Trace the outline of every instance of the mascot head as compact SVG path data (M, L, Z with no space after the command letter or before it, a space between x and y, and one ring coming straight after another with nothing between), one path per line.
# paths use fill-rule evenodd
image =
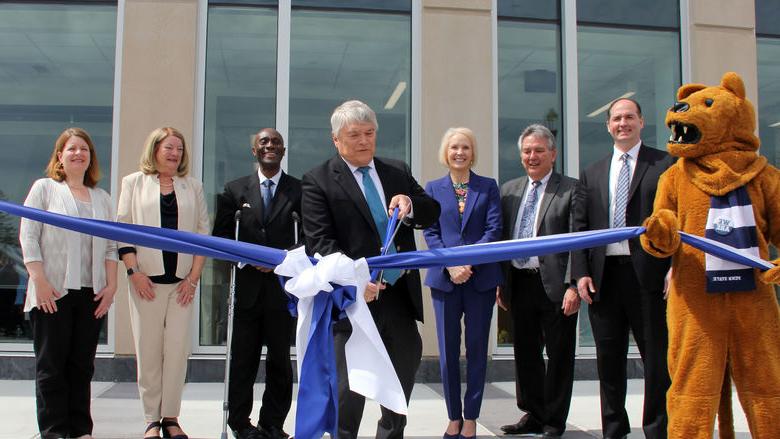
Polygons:
M745 97L745 89L743 81L736 73L728 72L721 78L721 84L717 86L707 86L699 84L689 84L681 86L677 93L677 102L667 111L666 122L672 133L667 145L670 154L678 157L695 158L726 151L756 151L759 146L759 139L754 135L755 125L755 113L753 105Z

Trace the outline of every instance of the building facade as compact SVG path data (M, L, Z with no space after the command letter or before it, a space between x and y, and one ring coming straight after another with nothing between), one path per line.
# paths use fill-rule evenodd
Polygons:
M143 140L154 127L173 126L185 133L193 160L192 174L203 181L210 215L224 183L254 170L249 138L260 128L272 125L284 135L288 149L283 168L295 177L334 154L329 125L330 111L342 101L356 97L378 111L378 154L407 161L421 184L447 172L437 161L439 139L448 126L468 126L477 134L480 159L475 171L503 182L523 174L516 143L522 129L532 123L545 123L558 137L557 171L577 178L581 169L608 152L612 142L604 126L606 105L617 97L631 97L641 102L646 123L643 141L664 149L669 130L662 122L680 84L690 82L717 83L724 71L736 71L744 78L750 99L757 105L761 150L773 164L780 163L780 6L773 0L392 0L146 0L86 1L0 1L0 151L7 152L0 164L0 198L21 203L34 179L41 177L56 136L67 126L82 126L93 135L104 177L99 184L117 200L121 178L137 169ZM32 377L30 326L21 310L27 281L18 243L18 219L0 216L0 377ZM208 261L197 296L192 379L222 379L221 371L210 366L223 358L226 329L227 263ZM98 349L104 377L134 380L126 282L120 273L120 287ZM508 313L496 312L491 348L494 369L511 377L511 348ZM580 366L596 355L586 312L581 312L577 352ZM426 324L421 326L426 358L438 356L432 308L426 300ZM584 368L580 376L596 375L594 366ZM438 374L436 361L429 361L432 376Z

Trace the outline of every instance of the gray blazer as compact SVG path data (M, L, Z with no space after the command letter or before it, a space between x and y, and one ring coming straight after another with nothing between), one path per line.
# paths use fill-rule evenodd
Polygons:
M35 262L42 262L45 275L50 284L64 297L69 289L81 289L81 234L23 218L20 227L20 240L24 263ZM26 206L75 217L79 216L75 199L65 182L58 182L50 178L44 178L35 181L24 203ZM115 241L92 237L92 268L93 290L97 294L106 284L105 260L118 261ZM97 188L89 188L94 219L113 220L114 216L111 198L104 190ZM24 311L27 312L37 306L34 282L28 282Z
M540 207L538 225L535 236L542 236L572 232L572 217L576 204L581 201L582 191L578 180L553 172L545 188ZM571 263L570 252L539 256L541 278L547 295L552 302L562 302L566 290L571 282ZM501 193L502 210L504 229L503 227L503 240L512 239L519 209L528 183L528 177L524 176L502 184ZM502 300L508 304L511 297L511 289L521 287L511 283L511 276L508 275L511 268L511 261L503 262L506 283L502 291Z

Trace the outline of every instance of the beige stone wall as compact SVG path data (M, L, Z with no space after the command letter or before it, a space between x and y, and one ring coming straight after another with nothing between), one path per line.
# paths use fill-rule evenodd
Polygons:
M119 121L119 160L116 172L120 182L122 177L138 170L138 163L144 139L154 129L161 126L173 126L181 131L189 142L193 137L193 125L196 106L196 45L198 0L127 0L125 5L122 61ZM115 303L115 351L118 355L134 353L132 334L130 330L127 288L123 265L120 263L120 286Z
M741 75L745 83L748 98L753 102L757 102L757 53L755 37L755 0L690 0L690 15L691 81L710 85L719 83L724 72L733 71Z
M493 136L493 74L491 0L424 0L422 8L421 39L422 76L421 93L421 158L414 158L421 161L421 175L417 176L421 184L446 174L446 169L439 164L437 155L442 134L448 127L465 126L475 131L479 146L479 160L475 172L484 175L493 175L493 156L497 140ZM422 328L423 354L429 356L438 356L435 325L429 290L424 289L425 323Z

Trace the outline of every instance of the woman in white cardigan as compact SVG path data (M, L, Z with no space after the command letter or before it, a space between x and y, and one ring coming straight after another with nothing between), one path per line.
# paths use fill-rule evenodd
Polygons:
M191 323L193 316L193 298L205 261L204 257L120 244L119 254L127 270L130 291L131 321L136 351L139 390L147 423L145 437L154 438L162 431L164 437L179 439L187 438L178 423L183 388L186 375L188 357L191 351ZM210 229L205 200L201 183L188 175L189 157L183 135L175 128L163 127L155 130L147 137L139 171L123 178L116 219L122 222L208 234Z
M22 218L20 229L20 241L29 279L24 310L30 312L36 362L36 400L38 424L42 438L90 438L93 426L90 411L90 384L94 370L94 360L100 331L105 316L113 302L117 284L117 253L114 241L69 231ZM46 172L49 177L35 181L25 201L26 206L66 215L108 220L113 218L112 201L105 191L96 187L100 174L94 146L88 134L81 128L68 128L57 139Z

